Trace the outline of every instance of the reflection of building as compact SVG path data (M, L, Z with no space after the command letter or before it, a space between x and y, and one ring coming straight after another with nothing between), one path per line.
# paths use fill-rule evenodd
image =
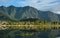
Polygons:
M8 22L4 21L0 21L0 24L4 25L8 25Z

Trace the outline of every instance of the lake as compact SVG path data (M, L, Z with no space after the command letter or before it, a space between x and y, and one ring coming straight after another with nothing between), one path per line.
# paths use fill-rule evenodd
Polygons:
M3 31L0 31L0 38L60 38L59 35L60 37L60 32L59 34L60 30L46 30L38 31L38 32L33 30L27 31L29 30L7 30Z

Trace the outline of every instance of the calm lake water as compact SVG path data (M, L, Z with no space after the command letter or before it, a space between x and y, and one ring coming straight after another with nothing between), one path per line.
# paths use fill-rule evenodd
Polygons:
M24 31L18 30L11 30L7 32L7 29L4 33L4 31L0 31L0 38L60 38L59 35L60 37L60 30L47 30L38 32L34 31L30 31L22 30ZM6 32L6 33L5 34L5 32Z
M56 37L56 38L60 38L60 37Z

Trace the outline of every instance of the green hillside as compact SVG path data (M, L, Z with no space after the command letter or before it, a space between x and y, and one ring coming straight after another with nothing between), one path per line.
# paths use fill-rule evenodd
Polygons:
M4 6L2 6L0 7L0 19L3 19L3 17L6 17L4 18L5 19L5 18L11 19L11 20L18 21L22 20L22 19L29 19L29 18L35 19L35 18L40 19L41 18L41 19L47 20L47 21L50 21L50 22L60 22L60 18L59 17L60 17L60 15L55 14L56 13L50 12L50 11L41 11L36 9L37 9L29 6L25 6L25 7L14 7L14 6L4 7ZM3 16L3 17L2 17Z

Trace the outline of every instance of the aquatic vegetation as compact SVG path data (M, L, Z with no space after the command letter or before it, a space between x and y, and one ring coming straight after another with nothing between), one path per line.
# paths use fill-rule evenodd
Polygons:
M22 34L15 34L18 36L33 36L35 34L33 33L26 33Z

